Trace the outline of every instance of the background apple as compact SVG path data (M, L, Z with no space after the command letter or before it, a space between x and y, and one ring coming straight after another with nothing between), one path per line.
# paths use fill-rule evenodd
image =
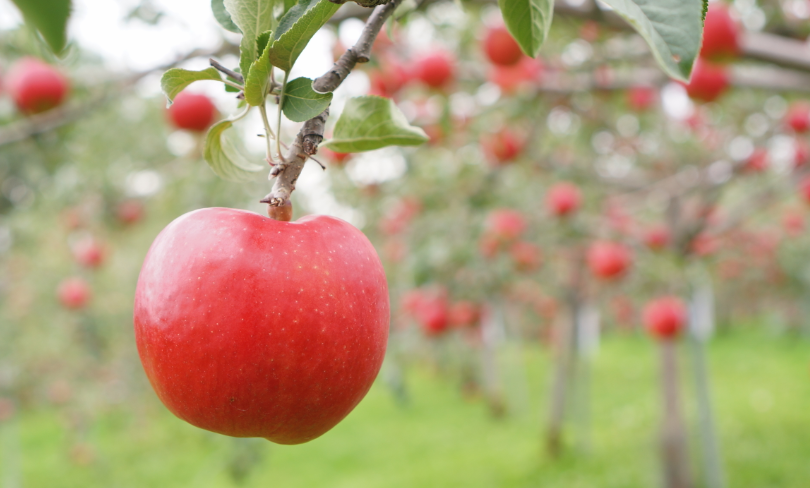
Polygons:
M524 56L518 44L509 32L504 26L497 26L487 30L483 43L484 51L487 57L493 64L501 66L511 66L517 64Z
M613 280L621 277L625 274L631 263L631 255L629 250L621 244L608 241L601 241L592 244L588 250L587 259L588 264L592 272L596 277L607 280Z
M72 277L64 280L58 285L57 292L57 296L61 304L66 308L74 310L84 308L91 298L91 291L90 287L85 280L79 277Z
M580 191L575 185L565 182L554 184L548 191L546 197L546 205L552 215L559 217L564 217L569 215L577 210L581 203L581 195Z
M205 131L214 121L216 113L216 109L213 103L209 97L203 94L192 93L183 91L176 96L173 103L168 109L168 115L173 125L178 128L198 132Z
M678 297L667 296L654 299L646 305L643 311L643 320L648 332L656 338L665 340L673 338L680 334L686 323L687 317L687 310L685 305Z
M429 87L436 88L441 88L448 84L452 81L455 74L455 57L444 51L435 51L424 54L414 61L414 71L415 77Z
M4 81L4 86L20 111L29 114L35 114L43 112L58 106L62 103L69 90L68 80L54 67L36 58L30 57L22 57L10 69Z

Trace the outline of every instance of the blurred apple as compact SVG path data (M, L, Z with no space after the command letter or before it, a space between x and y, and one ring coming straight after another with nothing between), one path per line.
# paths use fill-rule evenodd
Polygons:
M728 88L730 83L728 72L724 66L716 65L700 58L698 58L695 63L689 83L685 85L688 95L695 100L706 102L711 102L719 98Z
M623 276L627 271L631 263L631 253L626 247L618 243L607 241L600 241L592 244L589 249L587 255L587 262L593 274L597 277L606 280L614 280Z
M90 287L85 280L79 277L72 277L64 280L60 283L57 289L57 296L61 304L66 308L76 310L84 308L91 298L91 291Z
M567 217L578 209L581 203L581 193L578 187L572 183L562 182L553 185L548 191L546 197L546 206L551 214L557 217Z
M505 26L490 27L486 33L483 43L483 49L489 61L496 65L503 66L511 66L517 64L524 56L520 47Z
M456 61L454 56L447 52L443 51L434 51L425 54L418 58L414 62L414 71L415 77L426 85L433 88L441 88L449 84L454 79Z
M503 242L509 242L518 239L525 231L527 227L527 223L525 218L519 211L508 209L500 209L491 211L486 220L486 231L498 241Z
M38 59L31 57L22 57L10 69L5 80L5 87L18 109L27 114L37 114L54 108L62 104L69 90L68 80L54 67Z
M687 318L687 309L683 302L677 297L666 296L653 300L646 305L643 312L643 319L648 332L656 338L663 340L669 340L674 338L680 334L686 324Z
M203 94L190 93L184 91L177 95L168 110L169 119L176 128L197 132L203 132L213 123L216 115L216 110L215 106L209 97Z
M721 2L712 2L709 6L704 23L703 40L700 53L701 57L714 61L726 61L738 57L740 50L740 29L736 22L731 16L727 5Z
M104 263L106 256L106 249L99 241L92 237L88 237L81 240L74 245L73 254L76 261L83 266L90 268L98 268Z

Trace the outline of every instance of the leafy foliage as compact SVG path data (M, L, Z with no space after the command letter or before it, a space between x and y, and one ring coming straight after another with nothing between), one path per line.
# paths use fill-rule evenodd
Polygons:
M312 37L332 16L341 7L327 0L301 0L282 17L269 50L269 60L272 65L289 72L297 59Z
M239 28L243 35L240 45L240 66L242 74L247 78L251 65L259 55L256 39L263 33L274 30L276 26L276 19L273 12L279 0L224 0L224 5L232 20Z
M227 119L212 126L207 135L204 152L204 158L209 164L215 173L222 178L229 181L247 181L253 178L253 173L261 170L262 166L248 162L242 155L234 140L224 132L233 125L233 120Z
M241 33L237 25L233 21L230 15L224 5L224 0L211 0L211 7L215 18L220 25L227 30L236 33Z
M548 34L552 21L554 4L553 0L499 0L499 5L505 22L510 32L526 54L532 57L536 57Z
M174 97L193 82L207 80L222 81L221 75L215 68L211 67L201 71L197 71L174 68L169 70L164 73L161 79L161 88L167 97L169 106L173 101Z
M282 108L284 115L289 119L295 122L303 122L316 116L325 110L331 102L333 95L332 93L322 94L315 92L312 88L312 79L302 77L288 82L285 90Z
M58 54L63 50L66 44L66 29L71 10L71 0L12 0L21 11L26 22L38 30L54 52Z

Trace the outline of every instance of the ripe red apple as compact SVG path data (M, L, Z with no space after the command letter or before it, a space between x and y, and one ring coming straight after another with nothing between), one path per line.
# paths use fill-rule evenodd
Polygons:
M461 300L452 304L449 310L449 322L453 327L458 328L468 327L476 325L480 319L481 313L481 307L471 301Z
M687 310L685 305L679 298L670 296L664 296L651 301L646 305L643 311L643 321L649 333L658 339L665 340L669 340L678 336L685 326L687 321Z
M648 248L654 251L657 251L666 248L669 244L671 237L669 229L666 225L661 224L652 227L646 230L643 237L643 241Z
M431 293L424 296L415 312L415 316L424 333L428 336L437 336L447 331L450 324L449 319L449 305L445 293Z
M90 287L85 280L79 277L72 277L64 280L58 285L57 292L57 296L61 304L66 308L74 310L84 308L91 298L91 291Z
M352 155L352 153L339 153L331 150L327 148L319 149L319 154L324 155L335 164L339 166L343 166L346 162Z
M156 238L145 259L137 285L134 308L135 339L144 369L159 398L176 416L200 428L235 437L263 437L280 444L299 444L321 436L349 414L367 393L383 362L389 326L389 303L385 273L373 246L361 232L342 220L325 216L308 216L293 222L276 221L250 212L223 208L209 208L187 213L169 224Z
M414 65L414 76L426 85L433 88L441 88L451 82L455 74L455 57L444 51L435 51L426 54L415 60Z
M523 241L519 241L510 246L509 253L515 266L519 271L530 272L537 270L541 264L541 252L539 247L535 244Z
M700 56L706 59L714 61L723 61L735 58L740 54L739 28L736 22L731 16L728 7L721 2L710 3L705 19L703 37Z
M66 78L54 67L38 59L31 57L22 57L10 69L5 80L5 87L18 109L27 114L34 114L43 112L58 106L64 101L69 89L69 84Z
M566 217L575 212L580 207L581 201L581 193L578 187L572 183L562 182L553 185L548 191L546 197L546 205L550 213L557 217Z
M116 217L121 224L128 225L132 225L142 220L145 211L143 203L137 200L127 200L118 204L115 211L116 213Z
M90 268L98 268L104 263L106 256L106 249L99 241L91 237L88 237L76 243L73 249L73 256L76 261L83 266Z
M499 86L502 91L508 94L512 94L520 87L525 85L528 86L541 80L543 69L543 63L538 59L533 59L525 55L516 65L507 66L493 65L488 73L488 77L489 81Z
M767 170L768 166L769 155L767 149L761 148L756 148L748 159L745 164L745 170L749 172L759 173Z
M716 65L702 59L698 58L695 63L689 83L685 85L688 95L693 99L705 102L712 102L721 96L729 88L729 77L726 68L720 65Z
M383 58L380 62L379 68L371 71L369 75L371 87L370 94L390 98L394 97L410 80L409 72L401 62L395 58L389 56Z
M511 66L517 64L524 56L520 47L505 26L499 26L488 29L483 44L483 49L487 57L493 64L501 66Z
M632 110L639 112L647 110L655 104L658 98L658 93L656 89L650 86L639 85L630 88L627 92L627 102Z
M489 234L498 241L503 242L509 242L518 239L525 231L527 227L527 223L524 217L519 211L508 209L501 209L490 212L486 221L486 228Z
M168 110L168 114L171 121L174 126L181 129L198 132L203 132L213 123L216 114L216 110L215 106L209 97L203 94L188 93L184 91L177 95Z
M587 255L587 262L593 274L597 277L606 280L613 280L622 277L628 269L631 263L631 253L626 247L618 243L606 241L600 241L592 244L589 249Z
M794 132L802 134L810 130L810 103L803 101L792 103L788 110L785 117L785 124L793 130Z
M506 165L514 161L523 151L526 142L509 129L503 129L498 132L491 134L484 135L481 139L481 143L483 151L487 159L492 166L497 167Z

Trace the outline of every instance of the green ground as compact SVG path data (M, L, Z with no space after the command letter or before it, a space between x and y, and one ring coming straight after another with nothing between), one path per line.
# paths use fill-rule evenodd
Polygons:
M385 384L379 382L356 410L343 423L321 438L302 446L278 446L262 441L238 441L194 429L153 404L156 400L104 415L89 429L86 441L96 451L93 460L82 466L71 460L66 412L49 411L25 413L14 423L0 424L2 439L0 487L235 487L228 473L227 463L240 448L258 452L261 461L245 480L243 486L295 488L436 487L650 488L658 485L654 446L657 424L657 363L647 339L623 337L606 340L594 362L591 447L588 453L570 453L560 460L549 460L540 449L548 354L534 349L525 352L528 373L516 367L517 352L511 351L512 364L503 365L516 413L501 421L492 420L481 401L464 401L455 386L426 369L408 371L407 379L412 399L408 407L397 405ZM768 337L762 334L737 334L716 339L711 346L711 369L729 486L735 488L806 488L810 483L810 378L808 371L810 344L793 339Z

